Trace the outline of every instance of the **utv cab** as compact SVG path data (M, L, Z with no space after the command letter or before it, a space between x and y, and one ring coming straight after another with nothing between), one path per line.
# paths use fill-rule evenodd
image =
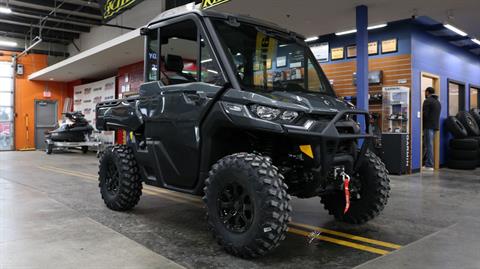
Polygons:
M387 171L380 159L367 149L372 137L367 118L368 112L356 110L337 97L302 36L267 22L245 17L207 11L177 9L162 14L141 31L145 38L145 82L141 87L138 97L99 103L96 109L96 122L98 130L126 130L129 138L127 145L117 145L106 150L101 156L99 178L102 198L110 209L121 211L133 208L138 202L142 193L142 183L181 192L202 196L206 206L209 225L218 243L229 253L246 258L261 256L276 248L285 237L291 212L290 195L302 198L320 197L325 208L338 220L358 224L371 220L382 211L387 202L390 189Z

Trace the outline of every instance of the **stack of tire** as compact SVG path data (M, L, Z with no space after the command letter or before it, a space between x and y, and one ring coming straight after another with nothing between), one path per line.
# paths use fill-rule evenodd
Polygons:
M446 121L446 127L452 134L455 137L449 141L448 161L447 166L452 169L468 170L472 170L480 165L480 110L476 109L473 109L469 112L463 111L458 113L456 117L452 116L448 117Z

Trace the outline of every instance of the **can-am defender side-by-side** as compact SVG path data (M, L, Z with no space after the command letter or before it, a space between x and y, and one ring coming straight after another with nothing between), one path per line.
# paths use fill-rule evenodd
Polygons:
M99 171L100 190L103 200L110 209L121 211L133 208L139 200L142 193L142 183L202 196L206 206L208 223L217 242L229 253L246 258L261 256L276 248L285 237L290 219L290 194L301 198L320 197L323 205L336 219L350 223L359 224L370 220L379 214L386 205L390 190L387 171L380 159L367 149L372 136L367 119L368 113L356 110L337 98L316 60L301 36L266 22L250 18L206 11L191 10L182 12L167 11L141 31L146 37L145 82L140 89L139 97L105 102L97 104L97 129L102 130L127 130L129 137L127 145L118 145L105 150L101 157Z
M45 140L46 146L46 153L50 154L52 153L56 143L71 143L69 144L85 142L89 139L94 129L85 118L85 116L79 111L75 112L68 112L64 114L65 118L69 121L64 122L56 129L52 131L46 132ZM88 146L81 146L82 150L84 153L88 151Z

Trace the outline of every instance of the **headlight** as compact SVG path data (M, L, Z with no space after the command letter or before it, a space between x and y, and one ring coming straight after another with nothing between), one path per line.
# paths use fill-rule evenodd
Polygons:
M294 121L299 115L299 113L294 111L283 110L266 106L258 105L251 105L250 109L258 118L270 121L273 121L278 120L283 122L290 123Z

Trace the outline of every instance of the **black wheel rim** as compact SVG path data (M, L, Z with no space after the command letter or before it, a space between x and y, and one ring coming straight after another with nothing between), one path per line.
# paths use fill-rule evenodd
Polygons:
M113 162L109 162L106 173L105 187L107 191L110 195L115 195L118 193L119 185L119 175L120 177L118 170L116 166Z
M234 182L226 185L220 193L218 200L218 206L220 219L226 228L230 231L237 233L242 233L248 230L253 221L254 215L254 207L252 199L246 189L239 184Z

